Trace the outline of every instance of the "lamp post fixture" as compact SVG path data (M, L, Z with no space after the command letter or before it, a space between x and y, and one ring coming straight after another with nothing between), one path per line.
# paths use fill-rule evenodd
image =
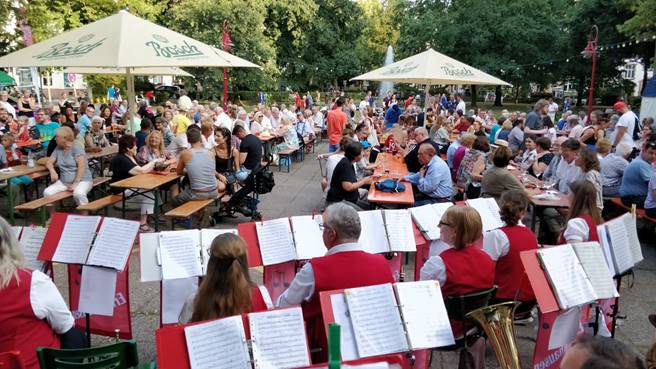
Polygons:
M592 58L592 67L591 80L589 89L588 100L588 122L590 122L590 118L592 110L594 90L596 73L597 51L598 33L598 27L594 24L588 36L588 40L587 44L585 48L581 53L584 58Z

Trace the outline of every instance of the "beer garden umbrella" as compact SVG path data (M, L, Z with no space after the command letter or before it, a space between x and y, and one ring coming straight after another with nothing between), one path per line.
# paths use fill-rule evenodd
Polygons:
M154 76L163 75L176 76L193 77L193 75L177 67L138 67L131 70L132 75ZM128 74L126 68L78 67L69 67L64 69L64 73L87 74L99 74L122 75Z

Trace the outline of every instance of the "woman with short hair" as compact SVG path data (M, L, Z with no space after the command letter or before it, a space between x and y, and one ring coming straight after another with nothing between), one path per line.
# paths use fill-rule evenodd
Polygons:
M249 272L248 265L247 246L242 238L232 233L223 233L214 239L209 250L209 260L207 268L207 273L196 293L188 297L182 309L179 319L180 324L224 318L245 313L263 311L273 307L271 299L266 289L259 286L253 282Z
M52 154L46 162L45 166L49 171L52 184L44 190L44 197L51 196L64 191L72 191L74 199L77 205L83 205L88 203L87 193L93 188L92 174L89 169L84 148L79 144L75 142L75 133L68 127L63 127L55 129L55 138L57 145ZM55 170L55 164L59 169L59 175Z
M554 157L554 154L550 152L551 140L547 137L540 137L535 140L535 158L532 164L528 169L528 174L529 174L541 180L543 174L546 170L549 164Z

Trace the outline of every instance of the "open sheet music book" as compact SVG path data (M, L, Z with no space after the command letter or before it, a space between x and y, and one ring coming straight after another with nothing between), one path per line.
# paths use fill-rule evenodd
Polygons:
M612 271L615 276L623 273L630 269L637 263L643 260L640 243L638 239L635 217L632 213L627 213L619 217L609 221L603 224L605 231L606 238L601 241L607 243L604 247L608 249L612 262L608 264L612 266ZM603 235L599 234L601 240Z
M58 243L52 257L52 261L73 264L81 264L106 267L120 271L124 269L131 252L139 227L139 222L116 218L93 216L87 216L68 214L65 219Z
M348 360L420 349L447 346L453 344L454 339L439 285L437 281L419 281L371 286L344 290L343 294L335 294L331 296L331 306L336 322L344 327L341 332L342 358Z
M47 232L47 228L28 226L25 227L13 226L12 231L18 240L22 250L25 262L25 266L33 270L43 270L44 262L37 260L37 257L41 248L43 241Z
M411 215L420 231L430 240L436 240L440 238L440 230L438 225L444 213L449 207L454 206L450 201L445 203L437 203L424 205L422 206L409 208Z
M496 201L492 198L477 198L477 199L466 200L467 205L477 210L482 219L483 227L483 233L494 229L499 228L504 226L504 222L500 219L500 209Z
M568 244L540 249L537 253L559 305L562 309L566 309L585 304L598 299L606 299L618 296L610 272L607 267L601 246L595 242L589 242L572 245Z
M252 348L252 359L249 350L247 337L242 316L236 316L200 323L189 324L184 327L184 335L191 369L280 369L310 366L310 358L301 307L295 307L247 314Z
M323 221L320 215L296 216L288 218L282 218L266 221L259 221L255 223L259 246L263 264L265 266L282 263L293 260L307 260L315 257L324 256L327 250L323 242L322 232L319 226Z
M361 234L358 242L362 246L363 250L372 253L403 252L412 252L416 251L416 247L412 225L412 218L409 212L403 208L398 210L382 210L364 211L358 212L361 224Z
M224 233L238 233L233 229L196 229L192 230L168 231L157 233L140 233L140 251L141 281L146 282L196 277L205 274L210 255L210 247L215 237Z

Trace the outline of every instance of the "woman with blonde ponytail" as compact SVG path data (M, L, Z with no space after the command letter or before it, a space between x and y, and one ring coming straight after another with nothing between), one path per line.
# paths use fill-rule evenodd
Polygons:
M238 236L231 233L226 233L218 236L214 239L210 248L210 257L207 269L207 273L195 295L190 296L184 304L179 320L182 324L192 322L223 318L244 313L266 310L273 305L266 289L260 287L252 281L249 274L246 243Z

